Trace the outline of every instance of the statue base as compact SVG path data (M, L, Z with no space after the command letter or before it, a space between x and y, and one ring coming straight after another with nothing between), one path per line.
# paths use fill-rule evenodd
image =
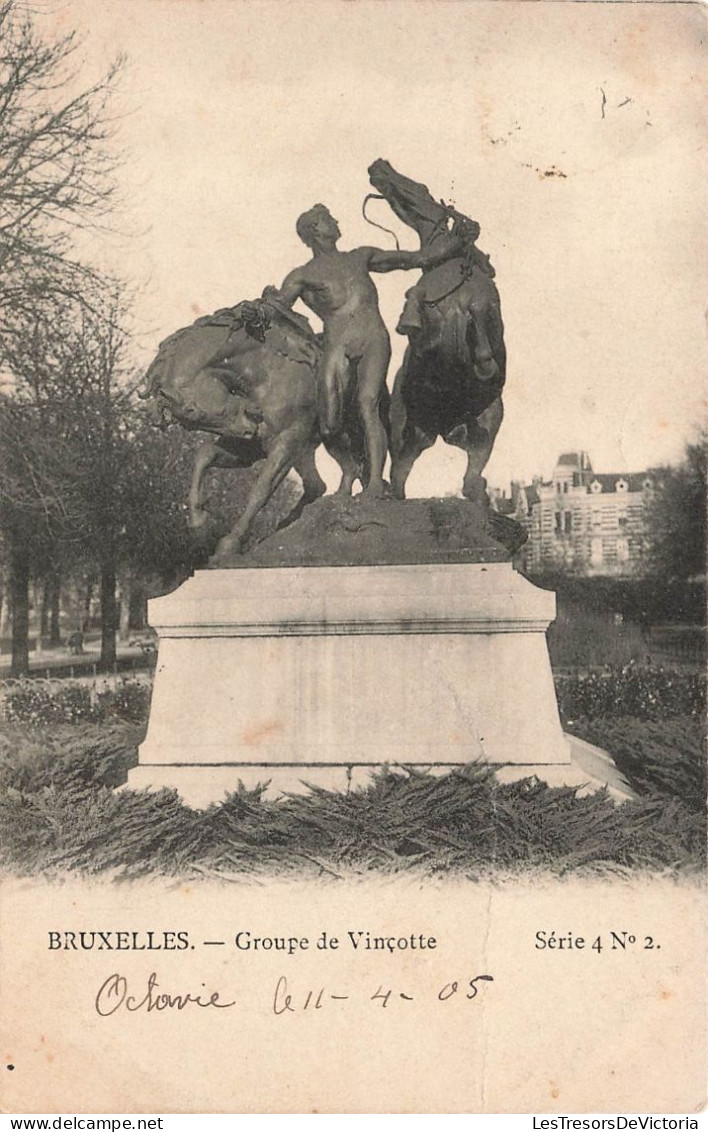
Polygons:
M533 586L507 563L209 570L198 572L174 593L150 602L150 623L158 632L159 648L148 732L128 781L130 788L175 787L188 805L204 807L240 787L269 782L269 796L305 790L309 784L343 791L363 784L383 765L442 773L477 760L495 765L504 780L535 775L553 785L582 785L593 777L574 761L559 719L545 636L555 612L555 595Z

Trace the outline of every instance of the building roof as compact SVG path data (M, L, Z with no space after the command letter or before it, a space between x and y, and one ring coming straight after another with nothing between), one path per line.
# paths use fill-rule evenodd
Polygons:
M557 466L565 466L579 468L581 465L581 453L576 452L562 453L557 462Z
M610 493L616 491L617 482L621 480L627 483L629 492L637 492L643 489L644 483L648 476L648 472L632 473L621 473L595 473L589 476L587 480L588 489L591 484L596 481L600 483L603 493Z

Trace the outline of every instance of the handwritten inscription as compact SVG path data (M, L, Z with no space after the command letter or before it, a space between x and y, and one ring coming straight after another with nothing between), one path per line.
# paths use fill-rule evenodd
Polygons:
M423 992L413 993L413 989L381 984L353 991L344 986L333 989L324 986L294 990L284 975L279 977L269 999L271 1012L276 1016L322 1010L327 1004L366 1000L384 1009L395 1002L434 1001L443 1003L455 998L471 1001L477 998L483 985L494 981L493 975L481 974L465 980L454 980ZM95 1012L105 1019L120 1012L160 1013L164 1011L182 1011L189 1007L226 1009L237 1005L235 1001L221 1001L221 992L164 990L158 980L157 974L153 971L148 978L145 988L136 993L132 991L126 977L118 973L111 974L100 986L94 1001Z
M146 992L141 996L129 993L129 986L126 978L119 974L113 974L106 979L99 989L95 999L95 1010L101 1017L108 1017L123 1009L129 1012L144 1011L148 1013L155 1011L172 1010L183 1011L187 1006L223 1008L235 1007L235 1002L220 1002L220 991L215 991L207 996L199 992L195 994L191 992L171 993L158 990L157 974L153 971L148 978Z
M273 997L272 1010L276 1016L310 1010L320 1010L329 1002L347 1001L357 996L339 992L330 991L325 987L310 989L299 995L290 991L286 976L281 976L277 981ZM443 1003L458 995L468 1000L474 1000L479 993L478 983L494 981L492 975L477 975L466 982L452 981L442 986L432 997ZM387 1008L390 1002L398 1000L408 1002L415 1001L415 996L406 992L381 985L372 994L368 995L369 1001L376 1003L383 1008Z

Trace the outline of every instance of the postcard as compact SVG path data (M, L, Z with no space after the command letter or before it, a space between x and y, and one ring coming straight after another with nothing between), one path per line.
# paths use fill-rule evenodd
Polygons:
M414 0L64 0L50 7L10 0L1 8L0 113L1 304L0 675L2 1110L11 1113L679 1113L689 1129L706 1100L706 980L704 670L705 455L700 377L705 352L702 225L705 11L699 4Z

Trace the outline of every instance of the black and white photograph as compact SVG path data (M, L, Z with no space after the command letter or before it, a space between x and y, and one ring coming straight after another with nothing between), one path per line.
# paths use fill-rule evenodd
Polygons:
M0 0L0 908L3 1112L328 1113L681 1113L694 1120L705 1096L706 599L705 230L705 9L694 3L514 0Z

